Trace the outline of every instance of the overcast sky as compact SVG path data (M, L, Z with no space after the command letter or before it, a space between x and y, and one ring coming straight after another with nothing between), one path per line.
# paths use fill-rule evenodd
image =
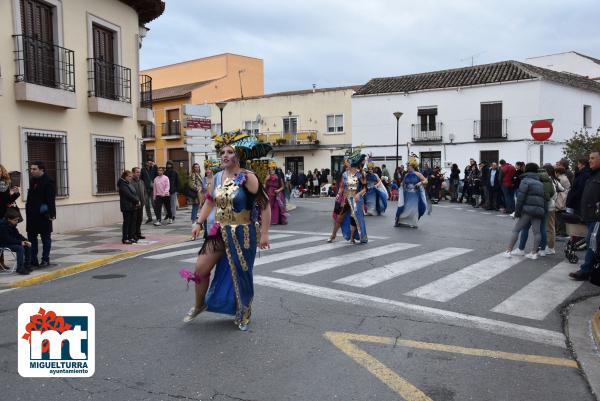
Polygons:
M265 60L265 93L310 88L313 83L320 87L364 84L372 77L393 76L471 65L471 56L475 54L475 65L510 59L523 60L528 57L574 50L600 59L600 2L596 0L495 0L420 0L412 1L396 0L212 0L166 0L165 14L149 24L150 32L144 41L141 56L142 69L228 52L256 57Z

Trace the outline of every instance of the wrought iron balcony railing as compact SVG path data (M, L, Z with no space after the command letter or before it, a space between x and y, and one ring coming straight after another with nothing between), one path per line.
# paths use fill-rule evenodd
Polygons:
M96 58L88 58L88 81L89 87L88 96L93 97L99 97L122 102L131 103L131 69Z
M494 119L492 120L475 120L473 129L474 139L478 140L495 139L507 139L507 133L508 119Z
M145 139L154 139L155 137L155 125L153 124L148 124L143 126L142 134L142 138Z
M171 120L166 122L162 123L162 136L180 136L181 134L181 125L179 120Z
M74 51L49 43L44 42L25 35L13 35L15 46L15 57L16 67L15 82L25 82L68 91L75 92L75 74Z
M412 124L412 142L429 142L442 141L442 133L443 123L440 122L435 124Z
M140 107L151 109L152 107L152 78L147 75L140 75Z

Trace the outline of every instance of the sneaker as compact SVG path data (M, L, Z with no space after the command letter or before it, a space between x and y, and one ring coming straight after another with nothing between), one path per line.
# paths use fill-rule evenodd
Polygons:
M556 254L556 252L554 248L546 248L545 251L546 255L552 255Z
M505 251L503 254L504 257L509 258L512 256L511 251Z
M146 220L145 223L145 224L149 224L153 222L153 219L150 218Z
M155 226L161 226L162 225L160 221L157 221L152 224Z
M166 224L172 224L173 223L173 219L167 219L166 222Z
M511 255L516 256L525 256L525 251L517 248L511 252Z
M538 257L538 253L532 253L534 252L530 253L526 255L524 256L529 259L536 260Z
M186 315L183 320L184 323L187 323L196 318L199 314L203 312L207 309L207 305L203 305L203 307L199 308L199 309L195 307L190 308L190 309Z
M538 255L542 257L544 257L548 254L547 253L546 249L542 249L538 251Z

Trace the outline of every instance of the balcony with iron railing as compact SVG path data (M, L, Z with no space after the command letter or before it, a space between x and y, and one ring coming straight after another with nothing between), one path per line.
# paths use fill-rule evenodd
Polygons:
M17 101L28 101L53 105L65 108L76 108L74 51L24 35L13 35L15 50L15 95Z
M507 139L508 129L508 119L490 119L486 120L474 120L473 131L474 139L483 141L488 140L503 140Z
M314 130L301 130L294 133L274 132L263 132L256 134L257 139L263 142L267 142L279 150L290 150L307 148L305 149L316 148L319 144L319 138L318 131Z
M131 92L131 70L126 67L108 62L104 60L96 58L88 58L88 104L90 112L109 114L124 117L132 117Z
M161 124L161 138L166 139L179 139L181 136L181 124L179 120L170 120Z
M142 139L146 141L150 141L155 139L155 125L153 124L147 124L142 127Z
M137 118L139 123L146 124L154 124L154 114L152 108L153 101L152 96L152 78L147 75L139 75L140 83L140 104L137 111Z
M443 123L439 122L435 124L412 124L411 128L412 130L412 142L438 142L442 141L443 137L442 135Z

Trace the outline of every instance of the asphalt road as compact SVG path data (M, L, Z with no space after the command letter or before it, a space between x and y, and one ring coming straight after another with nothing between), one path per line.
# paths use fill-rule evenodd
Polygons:
M255 267L255 297L250 331L239 332L228 316L205 313L187 326L180 322L194 300L178 273L181 267L191 267L197 243L159 251L33 287L0 293L0 384L2 400L319 400L494 400L590 401L594 400L564 341L560 311L570 300L599 292L595 286L570 282L565 274L572 269L560 254L535 261L518 258L506 260L496 257L504 250L512 223L509 217L445 203L423 218L418 229L392 227L394 209L379 217L368 217L367 228L370 240L368 245L325 244L331 225L332 200L299 200L287 226L272 227L273 249L260 254ZM85 379L54 379L22 378L17 372L17 307L24 302L91 302L96 308L96 369L93 377Z

